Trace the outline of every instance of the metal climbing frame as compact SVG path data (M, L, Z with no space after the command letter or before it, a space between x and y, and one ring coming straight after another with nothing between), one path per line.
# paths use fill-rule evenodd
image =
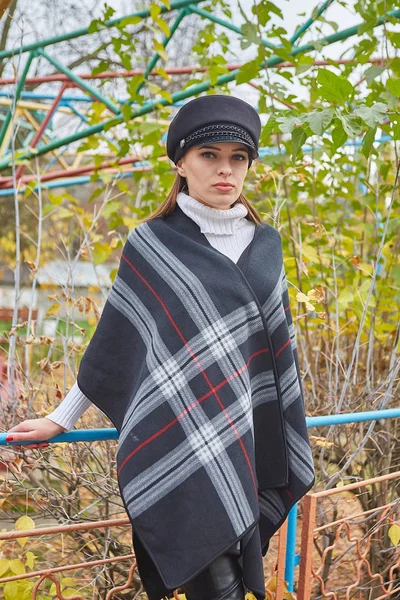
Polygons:
M102 133L114 126L123 122L122 103L112 101L89 84L87 79L77 75L49 54L45 48L61 42L89 34L89 27L26 45L16 51L0 51L0 61L17 54L28 54L20 79L16 83L15 93L9 105L0 130L0 147L4 151L11 134L12 116L13 107L18 105L32 62L39 57L44 58L66 77L60 91L54 99L45 119L41 123L28 148L18 153L18 159L24 160L48 153L94 134ZM112 115L102 122L85 128L71 135L40 144L46 127L62 101L65 90L71 87L77 87L87 93L92 100L102 102ZM140 106L133 108L132 119L151 113L159 107L168 106L181 102L213 87L217 87L235 80L240 68L234 68L228 74L220 75L214 85L208 80L172 95L172 100L164 97L146 101ZM203 0L175 0L168 9L164 4L161 8L161 14L178 10L175 20L171 26L169 35L165 35L161 45L165 48L186 15L196 14L242 36L243 34L240 28L199 7ZM326 0L313 14L290 38L292 49L289 55L295 56L315 50L314 43L301 45L297 43L301 37L311 26L318 17L332 4L333 0ZM329 45L346 39L357 34L359 24L319 39L317 44ZM277 52L265 61L260 63L259 70L280 66L285 63L279 55L279 47L264 39L262 45ZM112 28L132 18L147 19L150 15L150 10L144 10L105 22L104 27ZM138 86L136 92L146 83L160 57L159 53L155 53L143 74L145 79ZM400 18L400 9L396 9L379 18L375 26L381 25L389 18ZM9 168L13 161L9 153L0 160L0 171ZM17 176L22 177L24 166L20 165Z

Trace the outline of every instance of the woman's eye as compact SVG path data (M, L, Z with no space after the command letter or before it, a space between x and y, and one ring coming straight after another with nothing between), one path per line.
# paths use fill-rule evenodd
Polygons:
M232 158L242 160L246 160L246 156L238 154L236 154L232 156ZM210 151L206 151L201 154L201 156L205 156L206 157L210 155L215 158L215 154L214 153Z

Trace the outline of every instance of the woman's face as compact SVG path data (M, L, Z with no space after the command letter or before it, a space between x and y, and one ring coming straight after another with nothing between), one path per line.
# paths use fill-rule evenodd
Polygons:
M186 178L189 195L204 204L217 209L228 209L238 198L242 191L244 180L248 170L249 157L245 145L235 142L214 142L216 143L191 147L177 163L178 174Z

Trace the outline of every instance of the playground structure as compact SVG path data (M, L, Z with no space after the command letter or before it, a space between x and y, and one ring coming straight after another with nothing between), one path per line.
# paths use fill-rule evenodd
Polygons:
M129 175L136 169L149 168L144 156L125 157L117 161L107 161L100 165L80 165L84 155L79 153L71 167L62 156L68 146L93 134L109 135L112 128L124 122L123 106L130 105L132 109L130 120L138 119L155 111L157 107L178 106L184 101L210 89L234 81L240 69L240 64L227 65L228 74L221 75L213 85L208 80L176 93L169 98L162 97L152 100L144 101L142 107L123 100L110 100L90 84L93 79L128 78L142 74L143 79L137 87L137 92L156 74L154 70L160 58L160 54L156 52L144 71L139 69L117 72L104 72L96 75L86 74L76 74L53 57L47 48L64 41L88 35L89 27L26 45L19 49L18 54L28 54L20 79L0 79L0 86L15 85L15 91L0 92L0 105L6 106L6 114L0 117L3 121L0 131L0 173L12 166L12 153L10 149L11 134L16 125L25 133L21 148L15 156L21 161L51 153L53 157L46 170L56 161L61 168L40 175L40 184L49 188L86 183L91 178L86 174L105 169L123 171L122 175ZM187 15L196 14L240 36L244 34L240 28L199 7L204 0L178 0L171 3L170 8L161 7L161 15L171 11L178 11L168 36L164 36L162 45L165 49ZM300 44L299 39L329 7L334 0L326 0L313 14L290 38L292 57L315 50L314 43ZM12 195L14 186L22 194L25 184L35 180L35 176L24 175L25 165L20 164L13 175L0 176L0 195ZM75 133L57 139L50 127L57 111L77 115L79 129ZM86 114L77 105L86 104L89 108L94 101L103 103L110 116L96 125L88 126ZM44 77L28 78L32 62L39 57L45 58L60 74ZM60 82L61 86L56 96L22 91L26 83ZM357 35L357 25L318 40L319 44L330 45ZM103 27L112 28L130 19L146 19L150 17L150 10L143 10L132 14L106 21ZM273 54L265 63L260 63L259 69L287 68L293 65ZM168 74L183 74L208 71L206 67L166 68ZM0 60L8 59L13 56L13 51L1 51ZM391 18L400 18L400 9L387 12ZM263 40L263 45L273 50L279 48L267 40ZM378 65L386 61L382 58L376 58L366 62ZM316 61L312 64L316 67L328 65L329 61ZM385 17L380 17L375 27L385 24ZM274 150L261 148L260 157ZM73 89L81 89L85 94L70 94ZM337 64L345 64L352 61L343 59ZM257 84L250 80L247 84L257 88Z
M151 169L144 154L106 161L100 164L82 164L86 154L78 153L71 164L64 157L69 147L93 134L112 136L113 128L124 122L123 108L127 100L110 100L90 84L94 80L141 75L145 78L138 88L153 77L161 54L155 53L145 70L106 72L95 75L72 72L55 59L47 48L66 40L88 35L90 28L83 28L66 35L54 37L22 47L19 52L27 56L20 79L0 79L1 87L15 86L13 92L8 90L0 92L0 106L5 106L0 133L0 172L7 173L0 176L0 196L24 194L30 184L49 189L87 183L93 173L103 171L119 177L129 177L136 170ZM400 472L395 472L381 477L318 493L308 494L302 503L302 528L300 553L296 551L298 506L293 507L286 523L279 530L276 562L265 582L275 581L275 592L268 592L268 597L277 600L283 597L285 581L289 592L293 591L297 582L297 600L308 600L313 585L320 584L322 597L337 598L336 594L324 588L321 577L326 551L318 564L313 550L317 537L323 535L322 528L316 527L316 508L318 500L329 495L340 494L384 480L399 480ZM400 553L391 568L390 582L384 582L379 574L374 573L366 557L371 537L379 534L379 528L374 527L363 546L351 530L354 519L369 519L365 512L356 514L346 519L332 520L326 527L336 527L334 546L345 530L350 545L357 548L358 579L352 582L356 587L362 568L366 570L380 589L379 599L392 597L400 588L395 582L395 574L400 568ZM130 103L132 120L151 114L159 107L179 106L187 100L210 89L235 80L241 65L231 64L226 66L230 73L218 77L216 84L206 81L174 94L171 99L162 97L139 104ZM199 7L203 0L179 0L171 3L170 8L162 7L161 14L177 10L176 18L162 44L164 48L189 14L196 14L241 36L241 29ZM38 598L40 583L49 578L56 583L55 574L70 570L100 566L108 562L131 561L130 575L126 583L111 590L107 596L108 600L131 584L136 566L133 553L123 557L25 573L24 578L38 578L32 591L32 600ZM128 526L127 518L98 523L84 523L0 534L0 541L25 537L63 533L78 528L89 531L98 528ZM308 426L313 427L400 417L400 408L380 411L308 418ZM12 137L17 125L20 131L20 148L16 157L21 161L33 159L38 156L49 156L49 164L39 177L25 173L25 164L14 165L14 171L10 176L9 171L13 166ZM313 44L300 44L300 38L327 9L334 0L327 0L290 38L293 56L316 50ZM77 442L116 439L116 430L78 430L55 437L52 442ZM51 124L57 112L75 116L78 124L76 133L58 138ZM33 61L39 57L47 61L60 73L45 77L28 77ZM24 92L24 84L57 82L61 85L56 95ZM109 116L97 125L88 125L87 112L96 101L104 104ZM358 25L337 32L318 41L329 45L357 34ZM259 65L261 69L289 68L293 65L275 55ZM104 26L110 29L128 18L150 18L150 10L142 11L107 21ZM380 522L382 527L398 513L398 503L381 507ZM207 71L206 67L188 67L166 69L167 73L175 75ZM0 579L0 584L21 579L20 575ZM384 65L385 58L370 59L369 64ZM313 67L327 66L330 61L314 60ZM260 156L275 152L275 148L260 148ZM2 51L0 60L13 57L12 51ZM400 19L400 9L389 12L391 17ZM385 21L384 16L375 23L377 27L383 25ZM56 585L58 598L64 598L60 587ZM264 39L263 44L273 50L274 45ZM5 435L0 434L0 444L5 444ZM243 85L258 86L252 80ZM85 94L76 94L75 90L81 90ZM383 136L379 141L388 141Z

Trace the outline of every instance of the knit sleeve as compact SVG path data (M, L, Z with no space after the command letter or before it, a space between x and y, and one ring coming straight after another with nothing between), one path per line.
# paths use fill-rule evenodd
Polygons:
M83 393L79 388L76 381L71 389L56 409L45 417L61 426L68 431L72 429L75 423L92 404L91 402Z

